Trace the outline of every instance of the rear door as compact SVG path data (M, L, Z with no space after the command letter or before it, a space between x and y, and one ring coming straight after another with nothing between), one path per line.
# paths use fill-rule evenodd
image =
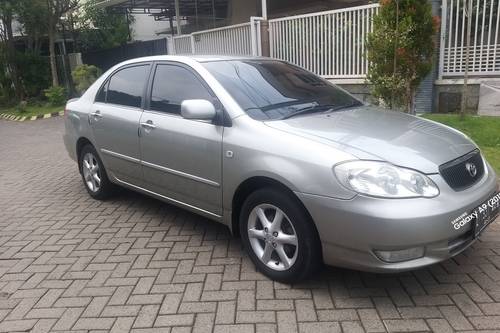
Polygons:
M183 100L192 99L204 99L214 103L216 109L219 104L215 97L202 78L189 67L175 63L158 63L152 73L152 83L148 93L148 103L141 118L141 129L140 142L145 186L150 190L200 211L214 215L221 215L222 186L222 137L224 127L209 121L204 121L185 119L180 115L180 106Z
M114 72L101 88L92 107L92 111L89 116L89 121L93 130L95 142L100 155L108 172L121 181L138 185L142 183L142 171L140 163L140 153L138 131L140 118L143 111L144 96L151 65L147 62L123 67Z

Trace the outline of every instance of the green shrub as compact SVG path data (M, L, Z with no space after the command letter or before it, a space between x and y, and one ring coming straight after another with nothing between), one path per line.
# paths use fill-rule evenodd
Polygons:
M67 96L67 94L65 88L60 86L55 86L44 90L45 95L51 105L55 106L59 106L64 104L66 100Z
M367 55L370 65L368 69L367 78L371 85L372 94L392 108L397 107L404 107L408 113L413 111L414 98L416 89L421 81L432 70L432 59L435 46L433 40L435 34L439 26L439 18L432 16L431 6L428 1L404 0L381 0L379 13L373 20L373 31L367 35Z
M51 79L49 63L47 57L44 57L32 54L26 54L19 52L17 53L16 58L18 65L21 69L21 79L25 92L27 98L32 98L41 97L44 88L50 85Z
M88 65L84 64L76 67L72 73L72 77L75 84L76 90L81 94L91 86L93 82L95 82L100 75L102 74L101 70L97 67L93 65Z
M20 102L19 103L16 108L19 113L23 113L26 112L28 104L28 101L24 100Z

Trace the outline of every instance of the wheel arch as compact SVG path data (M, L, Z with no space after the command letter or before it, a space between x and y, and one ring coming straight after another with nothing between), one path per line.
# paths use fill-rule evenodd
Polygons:
M81 152L84 146L88 144L89 144L93 146L92 142L87 138L85 137L81 137L77 140L76 145L76 156L78 161L79 161ZM81 167L79 162L78 165L78 166L80 173L82 172Z
M272 188L277 189L286 193L296 200L296 201L302 208L309 218L317 232L317 229L311 216L304 204L290 188L278 180L265 176L254 176L245 180L239 185L234 193L232 202L231 213L231 229L234 236L240 236L239 229L239 218L242 206L246 198L255 191L262 188Z

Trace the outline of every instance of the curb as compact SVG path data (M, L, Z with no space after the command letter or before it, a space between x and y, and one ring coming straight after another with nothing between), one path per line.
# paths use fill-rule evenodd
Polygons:
M34 116L29 117L25 116L17 116L9 114L1 113L0 114L0 118L12 121L21 121L19 122L27 121L31 121L39 119L45 119L53 117L62 116L64 115L64 111L61 111L57 112L50 113Z

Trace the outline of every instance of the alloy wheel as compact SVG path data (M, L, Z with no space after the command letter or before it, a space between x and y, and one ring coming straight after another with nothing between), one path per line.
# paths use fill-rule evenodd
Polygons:
M96 158L92 153L89 152L84 155L82 166L82 169L86 185L89 189L91 191L95 193L99 191L101 183L101 176L100 171L99 164Z
M282 271L287 270L295 263L299 249L297 235L292 223L283 211L274 205L268 204L258 204L251 212L249 216L247 227L250 244L256 256L268 267L274 270Z

